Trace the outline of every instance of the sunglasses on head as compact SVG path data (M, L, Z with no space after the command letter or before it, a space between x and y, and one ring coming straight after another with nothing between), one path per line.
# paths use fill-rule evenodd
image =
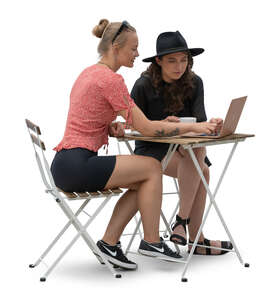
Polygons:
M123 21L121 25L118 30L114 36L112 40L112 44L113 44L117 37L120 35L124 28L128 28L129 27L129 23L127 21Z

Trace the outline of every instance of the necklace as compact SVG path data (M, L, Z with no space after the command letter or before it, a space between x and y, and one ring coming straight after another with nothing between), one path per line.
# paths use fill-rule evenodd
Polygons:
M100 61L97 63L100 64L107 66L108 68L112 70L112 68L107 64Z

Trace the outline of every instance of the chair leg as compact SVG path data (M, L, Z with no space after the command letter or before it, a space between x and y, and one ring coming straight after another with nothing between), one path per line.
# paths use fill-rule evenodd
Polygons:
M170 228L170 226L167 221L162 210L161 211L161 216L166 227L166 228L170 235L172 234L172 232ZM178 245L174 243L174 246L178 254L179 252L180 254L180 250Z
M142 240L143 238L143 237L142 233L140 229L140 225L138 228L139 235ZM138 221L136 214L134 217L136 224L138 224L139 220Z
M170 159L176 150L178 146L179 145L174 144L170 144L168 151L162 163L162 167L163 171L164 172L167 166ZM176 192L174 193L178 194L178 202L169 221L169 224L171 224L173 219L176 214L177 210L179 206L180 197L179 196L179 189L178 187L176 178L173 178L176 190ZM166 238L168 237L168 231L166 228L163 234L163 237Z
M40 278L40 281L44 282L48 276L60 261L70 249L80 236L81 236L97 258L100 261L98 257L103 261L110 271L116 278L121 278L121 274L115 272L113 267L103 255L91 237L86 230L87 228L111 198L112 195L108 195L95 212L84 225L82 225L67 203L63 200L57 199L57 202L74 227L75 227L78 233L62 252L48 269L44 276Z
M72 220L73 224L78 232L77 236L75 237L76 239L81 235L88 246L92 251L93 253L97 258L99 260L97 256L97 254L101 258L112 274L117 278L121 278L121 274L116 273L112 265L105 257L101 252L91 237L86 230L86 229L96 217L99 213L104 207L110 199L111 199L112 195L108 195L105 200L101 203L94 213L89 219L85 225L83 226L75 216L70 208L65 201L59 202L60 206L66 215ZM71 248L69 246L69 248L65 253Z
M138 221L134 231L132 235L128 245L126 249L125 254L126 255L128 254L131 246L136 235L141 223L141 216Z
M50 244L47 248L37 260L34 264L30 264L29 267L32 268L33 268L39 265L42 260L43 262L43 260L54 246L66 231L70 226L71 224L72 226L72 221L70 220L64 227L60 232ZM87 199L80 207L75 214L75 216L78 216L83 210L88 203L89 203L90 199Z

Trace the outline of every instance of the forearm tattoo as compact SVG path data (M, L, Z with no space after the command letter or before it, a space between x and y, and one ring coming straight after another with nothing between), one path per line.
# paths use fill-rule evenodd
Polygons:
M165 130L156 130L155 135L157 137L169 137L179 135L179 128L176 128L170 132L165 132Z

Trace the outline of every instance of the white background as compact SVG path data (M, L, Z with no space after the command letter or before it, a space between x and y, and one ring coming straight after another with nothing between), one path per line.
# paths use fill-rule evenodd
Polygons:
M275 162L273 137L275 133L275 39L275 11L272 1L176 1L56 1L11 1L1 1L0 9L1 53L0 57L1 95L1 213L1 267L1 299L29 298L34 299L90 299L94 296L125 299L133 298L188 297L211 299L230 299L255 296L271 300L274 282L275 258L275 236L274 227L275 205L274 178ZM217 116L224 117L231 98L249 95L237 132L253 133L257 136L240 144L218 195L218 203L245 261L251 263L251 267L246 269L240 265L234 254L217 257L195 257L187 273L189 283L180 282L183 265L160 262L145 258L130 256L140 264L137 272L125 272L122 279L114 279L104 267L100 266L82 241L77 244L51 275L46 283L40 283L39 278L45 270L43 264L33 270L28 269L28 264L34 262L66 220L53 201L44 194L24 122L28 118L41 126L50 162L54 153L51 149L62 139L68 109L70 89L75 79L83 69L97 61L96 47L99 40L91 35L91 30L101 18L117 21L127 20L138 30L140 55L133 69L124 68L119 71L124 77L129 90L146 66L141 59L155 54L155 42L159 32L179 30L185 37L190 47L204 47L206 51L195 59L194 70L204 80L206 109L209 117ZM207 149L213 165L211 171L213 188L229 151L229 145ZM210 238L227 238L219 223L216 215L212 213L205 229L206 236ZM93 234L95 240L101 237L115 202L115 198L98 219ZM111 141L109 153L117 153L116 143ZM168 210L173 208L175 201L165 200ZM171 187L171 181L165 180L166 189Z

